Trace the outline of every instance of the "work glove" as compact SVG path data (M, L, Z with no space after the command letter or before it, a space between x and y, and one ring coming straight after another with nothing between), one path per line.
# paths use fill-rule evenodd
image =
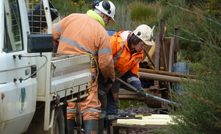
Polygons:
M137 89L136 92L138 95L138 96L142 97L146 97L146 93L143 88L139 88L141 89Z
M105 84L109 85L113 83L113 82L108 76L107 82L106 80Z

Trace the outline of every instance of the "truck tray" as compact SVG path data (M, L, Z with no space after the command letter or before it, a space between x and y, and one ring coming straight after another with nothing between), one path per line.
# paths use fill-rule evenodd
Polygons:
M85 98L89 95L88 94L87 90L89 89L91 82L92 79L91 74L91 59L90 55L86 55L80 54L82 55L66 54L53 54L51 64L51 76L48 76L48 79L51 79L50 97L50 101L53 101L55 96L59 95L60 98L64 98L64 97L71 101L74 101L80 99ZM39 89L38 91L38 95L39 101L43 100L43 102L48 91L45 91L45 89Z

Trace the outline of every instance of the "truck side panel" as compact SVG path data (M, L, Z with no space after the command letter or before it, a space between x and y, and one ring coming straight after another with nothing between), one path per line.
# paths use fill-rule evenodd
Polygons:
M37 81L35 77L28 78L31 74L32 70L31 68L37 64L34 59L26 56L31 56L31 54L28 54L25 48L27 47L27 36L29 29L28 25L27 14L23 14L26 10L24 1L12 0L4 0L0 2L1 27L0 38L1 42L0 47L0 59L1 63L0 68L0 93L1 97L0 102L0 134L18 134L22 133L26 131L33 117L35 111L37 92Z

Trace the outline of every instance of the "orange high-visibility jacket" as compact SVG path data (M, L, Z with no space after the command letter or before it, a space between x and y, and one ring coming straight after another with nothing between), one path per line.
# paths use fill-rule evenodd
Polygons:
M131 70L131 72L139 77L138 71L139 67L139 64L143 57L143 50L139 52L134 52L136 53L131 54L131 50L129 49L128 44L127 38L129 35L130 37L132 33L129 31L121 31L117 33L110 37L110 42L112 50L114 60L115 72L118 77L120 77L128 71ZM123 37L124 36L126 37Z
M88 53L92 54L96 57L101 71L104 76L105 80L109 77L112 81L115 81L115 75L113 63L113 58L110 46L110 42L109 37L105 29L100 23L99 21L93 18L86 14L71 14L60 21L60 22L53 25L53 40L57 41L58 40L59 41L58 52L62 53L71 54L84 54Z

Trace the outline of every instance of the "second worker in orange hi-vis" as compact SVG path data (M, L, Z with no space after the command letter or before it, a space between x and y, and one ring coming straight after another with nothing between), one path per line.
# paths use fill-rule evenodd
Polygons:
M145 24L142 24L137 27L133 32L131 31L120 31L116 33L112 36L110 38L110 43L111 45L114 62L115 71L116 77L120 78L124 80L131 85L137 89L137 93L142 97L143 97L144 92L139 76L138 72L139 66L140 61L143 59L144 53L144 46L146 45L150 45L150 46L154 44L153 39L153 33L154 27L152 28ZM119 110L118 101L118 94L120 86L120 82L116 80L116 81L108 85L106 83L102 83L101 79L98 79L99 83L99 98L102 104L101 108L102 112L101 115L106 116L106 126L109 126L113 120L119 117L118 108ZM110 127L107 127L107 134L110 134L110 130L108 128ZM113 132L116 133L118 132Z

